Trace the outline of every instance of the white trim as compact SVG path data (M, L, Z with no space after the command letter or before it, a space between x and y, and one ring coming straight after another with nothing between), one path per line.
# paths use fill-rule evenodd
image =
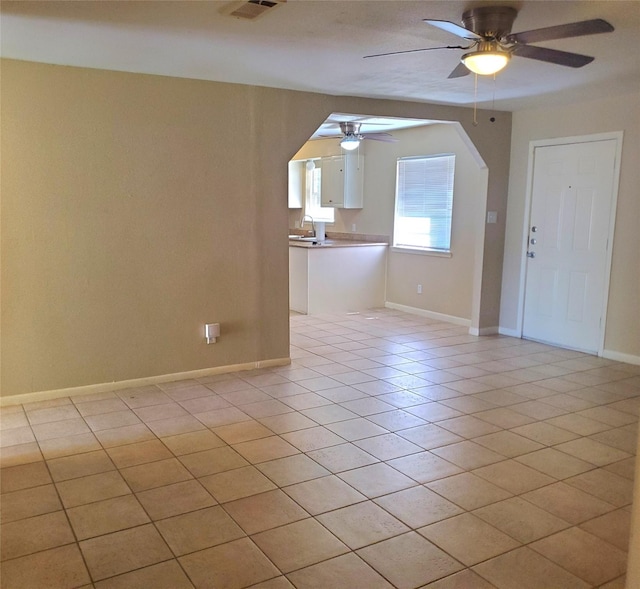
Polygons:
M473 336L484 336L495 335L499 333L499 326L493 326L491 327L478 328L476 327L469 327L469 334Z
M635 365L640 365L640 356L628 354L611 350L604 349L601 355L603 358Z
M521 333L519 330L515 329L508 328L500 326L498 329L498 333L501 335L509 336L510 337L521 338Z
M531 141L529 145L528 167L525 200L525 212L523 221L521 242L523 246L521 253L521 259L517 316L517 327L513 332L514 337L522 337L523 332L527 261L526 255L529 233L534 166L535 162L534 154L536 148L579 143L587 143L611 140L616 140L616 153L614 165L607 254L604 280L603 307L600 313L602 317L598 350L598 356L604 356L604 343L606 328L608 299L609 293L615 223L619 185L623 131L609 132L589 135L559 138L554 138Z
M213 375L287 365L291 364L291 358L280 358L275 359L239 364L222 366L177 373L156 376L75 387L54 390L42 391L0 397L0 406L5 406L37 401L42 401L71 396L79 396L113 391L189 379L200 378Z
M462 326L469 327L471 324L471 320L427 310L390 302L385 302L385 307L405 312L411 314L429 318Z

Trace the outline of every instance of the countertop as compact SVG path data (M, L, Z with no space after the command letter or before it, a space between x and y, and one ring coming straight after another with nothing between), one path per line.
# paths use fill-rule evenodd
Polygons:
M289 246L291 247L308 248L306 249L322 247L324 248L349 247L385 246L389 243L377 241L377 242L353 240L331 239L326 239L323 241L304 241L293 239L289 239Z

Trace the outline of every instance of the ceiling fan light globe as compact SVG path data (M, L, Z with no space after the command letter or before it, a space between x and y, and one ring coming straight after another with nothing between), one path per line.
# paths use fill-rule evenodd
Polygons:
M461 60L470 71L479 75L492 75L502 70L508 63L510 59L510 53L503 51L475 51L462 56Z
M347 151L351 151L357 149L360 143L360 139L354 136L348 136L343 138L340 142L340 146Z

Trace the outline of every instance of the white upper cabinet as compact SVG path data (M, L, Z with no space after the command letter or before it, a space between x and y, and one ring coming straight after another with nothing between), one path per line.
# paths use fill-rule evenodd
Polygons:
M364 156L349 152L342 155L322 158L321 193L321 203L323 207L348 208L363 208Z
M300 161L297 160L288 162L288 208L302 208L304 200L304 191L305 165L306 161Z

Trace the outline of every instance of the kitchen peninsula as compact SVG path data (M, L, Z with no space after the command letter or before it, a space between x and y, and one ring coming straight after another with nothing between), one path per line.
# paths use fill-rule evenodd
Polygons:
M325 241L303 241L295 238L289 239L289 277L290 309L297 312L308 314L357 311L385 305L386 263L388 243L385 237L335 233L327 235Z

